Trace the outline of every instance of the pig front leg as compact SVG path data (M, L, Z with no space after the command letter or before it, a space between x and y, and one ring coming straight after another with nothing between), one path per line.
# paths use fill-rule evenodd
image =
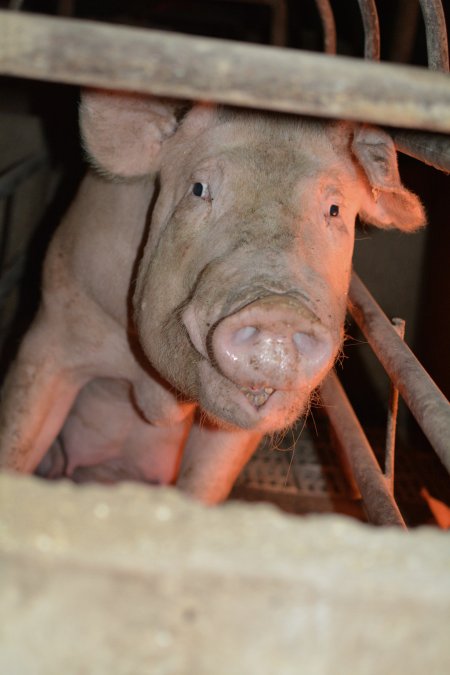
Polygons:
M262 438L262 434L241 430L233 431L219 428L208 422L196 420L191 429L185 448L178 478L176 485L183 491L207 504L215 504L225 500L230 492L237 477L256 449Z
M58 344L52 337L52 333L44 323L37 321L25 337L17 357L9 372L3 387L0 423L0 468L32 473L36 468L59 432L77 394L85 380L77 376L75 370L67 365L59 354Z

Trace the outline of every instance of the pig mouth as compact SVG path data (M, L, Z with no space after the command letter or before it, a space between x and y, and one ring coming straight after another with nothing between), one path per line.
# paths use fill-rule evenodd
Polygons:
M206 359L202 359L199 365L199 371L200 377L198 395L199 402L204 411L219 425L256 431L260 433L272 433L292 424L302 412L306 406L310 393L307 387L296 391L274 388L267 385L238 384L225 377Z
M244 386L238 388L250 403L254 407L258 410L266 403L275 390L273 388L267 387L257 389L249 387L242 387Z
M289 425L302 413L313 390L331 366L336 349L335 336L314 312L292 295L272 293L248 303L214 322L210 319L206 337L194 310L189 307L184 311L183 319L191 345L201 357L197 362L198 399L203 409L215 418L237 427L271 433Z

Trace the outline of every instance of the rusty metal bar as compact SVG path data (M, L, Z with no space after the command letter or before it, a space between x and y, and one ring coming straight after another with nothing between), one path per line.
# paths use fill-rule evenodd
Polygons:
M175 34L81 20L57 18L4 10L0 15L0 74L63 82L73 84L135 91L179 98L210 100L229 104L330 117L361 120L394 126L420 128L450 132L450 79L442 73L433 73L421 68L393 64L377 63L334 55L331 65L329 55Z
M420 0L421 9L425 25L428 57L428 67L432 70L445 72L449 72L449 57L446 24L445 16L441 0Z
M394 525L407 528L397 505L386 484L385 479L363 430L347 397L335 373L331 372L322 385L320 395L326 412L342 450L352 470L355 480L361 494L366 512L370 522L377 525Z
M450 137L440 134L430 134L417 132L399 131L392 134L395 143L398 151L413 157L444 172L450 172ZM440 0L419 0L426 29L429 68L447 73L449 67L449 60L445 17ZM400 3L396 23L396 33L400 32L400 47L398 51L392 50L391 55L393 60L406 60L407 54L411 52L417 26L419 4L418 0L404 0Z
M357 275L353 273L349 294L349 310L362 331L385 370L397 388L440 459L450 473L450 405L442 393L408 347L397 334L386 316Z
M377 61L380 59L380 36L378 15L375 0L358 0L363 23L365 40L364 45L364 58Z
M409 63L411 60L415 43L420 12L419 0L397 0L396 5L396 13L393 25L392 34L394 37L389 52L389 60L394 62L403 63Z
M395 449L398 407L399 393L395 384L391 382L391 386L388 411L386 435L385 452L384 477L392 495L394 490L395 456ZM392 318L392 324L399 337L404 341L405 329L405 321L400 318Z
M316 0L316 5L321 19L323 34L324 52L327 54L336 54L336 44L337 40L336 35L336 26L333 12L329 0Z
M276 46L285 46L287 41L286 37L287 29L287 7L286 0L271 0L270 4L273 6L273 18L271 30L271 43Z
M450 136L442 134L434 134L426 132L402 131L391 131L391 135L398 151L413 157L435 168L444 172L450 173Z
M69 17L74 15L75 9L75 4L76 0L58 0L57 6L57 10L59 15Z

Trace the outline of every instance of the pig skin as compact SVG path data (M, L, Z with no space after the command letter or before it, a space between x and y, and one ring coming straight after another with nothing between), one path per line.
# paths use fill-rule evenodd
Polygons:
M425 217L419 199L400 184L394 146L386 132L364 125L299 118L285 115L223 108L199 104L181 115L173 102L112 92L86 91L81 105L81 131L92 166L51 243L44 267L41 306L5 381L1 411L0 462L4 468L56 477L68 476L78 481L131 479L176 486L207 504L225 500L235 480L264 435L291 425L306 409L312 392L332 367L342 341L356 215L377 226L411 231L424 224Z

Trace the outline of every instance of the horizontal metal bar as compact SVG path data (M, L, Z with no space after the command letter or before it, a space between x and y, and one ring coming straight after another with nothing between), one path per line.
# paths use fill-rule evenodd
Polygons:
M405 523L396 503L389 490L382 472L369 443L350 403L335 373L331 372L321 386L320 395L324 406L324 410L328 417L341 447L350 466L356 483L359 489L369 521L377 525L395 525L405 528Z
M390 131L391 135L398 150L404 154L411 156L435 168L448 173L450 172L450 136L442 134L435 134L428 132L400 131Z
M425 24L428 59L428 65L430 69L447 73L449 69L449 57L446 24L445 16L441 0L420 0L421 8Z
M0 15L0 74L107 88L139 91L179 98L210 100L230 104L336 118L362 120L392 126L420 128L450 132L450 79L446 75L421 68L394 64L378 63L352 58L255 45L77 20L3 11Z
M408 347L398 335L386 316L357 275L353 273L349 294L349 310L365 336L383 367L398 390L439 457L450 473L450 404Z
M0 199L10 195L14 192L18 185L24 181L44 165L47 160L47 156L45 152L35 154L24 159L10 167L2 173L0 173Z

